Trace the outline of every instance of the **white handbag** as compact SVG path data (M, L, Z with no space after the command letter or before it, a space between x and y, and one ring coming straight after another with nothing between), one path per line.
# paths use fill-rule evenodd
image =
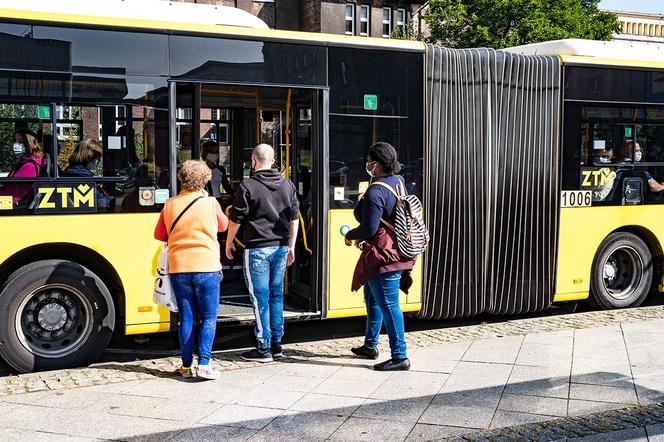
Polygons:
M157 268L156 277L153 295L154 302L166 308L172 312L178 313L177 299L171 283L168 265L168 244L164 243L160 253ZM194 203L204 196L199 196L189 203L185 208L176 218L173 222L170 229L169 234L171 233L182 216Z
M168 245L164 243L161 250L158 261L155 285L154 290L154 302L163 306L174 313L178 313L177 301L171 283L168 268Z

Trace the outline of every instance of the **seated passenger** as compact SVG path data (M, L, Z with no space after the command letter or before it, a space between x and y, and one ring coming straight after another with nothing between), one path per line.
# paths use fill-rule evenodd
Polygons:
M103 147L99 142L91 138L82 141L76 148L70 158L68 167L62 172L62 176L67 177L82 177L91 178L95 176L93 171L99 165L103 152ZM109 207L111 198L99 184L97 187L97 201L98 207Z
M62 176L75 177L93 177L94 175L93 171L98 165L101 159L103 152L103 147L98 141L89 138L84 140L76 147L69 160L69 165L63 172Z
M12 146L13 154L18 161L8 176L8 178L35 178L43 175L46 171L46 164L43 150L38 141L38 135L34 132L28 129L20 129L15 132L14 137L14 142ZM2 191L2 195L8 196L12 196L13 202L15 206L28 201L32 195L33 191L32 184L27 183L5 185Z
M204 140L201 145L201 156L211 170L212 174L212 178L206 185L205 189L208 193L210 195L216 198L221 198L222 195L221 190L222 185L226 194L231 195L234 193L233 189L228 179L225 168L219 164L219 146L217 142L213 140Z

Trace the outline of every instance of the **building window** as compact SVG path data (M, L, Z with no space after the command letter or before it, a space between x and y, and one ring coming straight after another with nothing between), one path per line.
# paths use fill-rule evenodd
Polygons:
M345 4L345 35L355 35L355 9L353 4Z
M386 38L390 38L391 37L392 29L392 12L391 8L383 8L383 24L382 37Z
M370 20L369 22L370 14L370 7L367 5L361 5L360 10L361 14L360 15L360 36L370 36Z
M402 8L400 8L396 10L396 19L395 17L396 25L396 29L398 29L403 32L406 24L406 10Z

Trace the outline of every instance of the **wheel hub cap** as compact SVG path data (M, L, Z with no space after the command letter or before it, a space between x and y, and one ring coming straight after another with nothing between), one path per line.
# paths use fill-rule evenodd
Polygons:
M610 261L605 264L604 269L604 276L606 279L613 280L615 277L617 273L617 269L615 263L611 261Z
M38 313L37 318L39 325L44 329L48 331L55 331L63 327L67 321L67 311L63 306L55 302L51 302L41 308Z

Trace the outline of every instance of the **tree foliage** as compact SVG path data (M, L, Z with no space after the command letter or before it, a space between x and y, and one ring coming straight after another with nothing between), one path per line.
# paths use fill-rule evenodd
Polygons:
M619 31L619 23L615 14L597 9L599 0L430 0L424 18L431 32L426 41L439 43L444 46L456 48L483 47L501 48L538 42L568 38L578 38L600 40L610 40L613 33Z

